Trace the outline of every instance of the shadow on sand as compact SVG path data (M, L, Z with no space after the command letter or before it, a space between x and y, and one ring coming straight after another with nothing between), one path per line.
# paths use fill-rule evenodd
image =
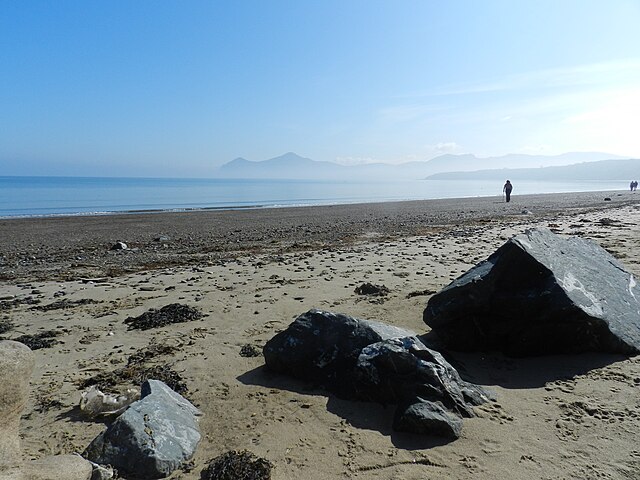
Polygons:
M240 375L237 379L243 384L285 390L301 394L327 397L327 410L348 422L352 426L360 429L373 430L390 437L393 444L398 448L410 450L424 449L446 444L453 440L424 435L417 435L393 431L392 427L395 405L382 405L375 403L342 399L316 385L312 385L299 380L269 371L264 365Z
M60 412L56 417L56 421L78 422L87 423L87 422L91 423L102 424L106 426L110 425L116 417L100 416L90 417L82 413L79 406L75 406L70 409Z
M426 346L440 352L445 358L459 373L463 380L476 384L488 386L496 385L509 389L517 389L541 387L550 382L570 379L576 376L585 374L592 370L610 365L614 363L626 360L627 356L619 354L601 353L561 354L532 357L510 357L498 352L455 352L447 350L433 333L418 336Z
M446 358L458 371L463 379L469 382L481 385L497 385L509 389L536 388L557 380L568 380L587 373L595 369L604 367L629 358L623 355L599 353L594 353L551 355L538 357L518 358L508 357L500 353L478 353L448 352Z

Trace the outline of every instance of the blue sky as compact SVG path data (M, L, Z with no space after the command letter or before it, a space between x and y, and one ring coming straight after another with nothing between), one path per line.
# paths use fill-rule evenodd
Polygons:
M473 153L482 156L516 153L556 154L568 151L601 151L640 158L640 134L636 131L640 110L640 2L634 0L412 1L331 0L315 1L15 1L1 0L0 7L0 160L3 174L147 176L209 176L221 164L238 156L260 161L292 150L306 157L348 164L379 161L393 163L431 158L442 153Z

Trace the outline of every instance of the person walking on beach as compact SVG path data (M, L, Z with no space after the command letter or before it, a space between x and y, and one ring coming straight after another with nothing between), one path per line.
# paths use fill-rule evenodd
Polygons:
M508 180L506 180L506 182L503 188L503 191L505 195L507 204L509 201L510 203L510 198L513 187L510 181Z

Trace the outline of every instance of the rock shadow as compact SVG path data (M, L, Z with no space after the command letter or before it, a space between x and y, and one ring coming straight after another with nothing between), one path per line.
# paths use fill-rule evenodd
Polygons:
M596 369L604 367L630 358L622 354L601 353L595 352L575 354L560 354L526 357L511 357L499 352L466 352L452 351L445 348L433 332L418 337L425 345L440 352L445 358L458 372L463 380L474 384L487 386L498 385L505 388L516 389L541 387L550 382L561 380L568 380Z
M76 423L76 422L87 423L91 423L102 424L107 426L113 422L114 418L110 418L106 416L94 417L85 416L77 405L67 410L61 412L55 417L56 421L64 421Z
M446 358L458 371L461 377L466 381L480 385L497 385L510 389L536 388L558 380L568 380L596 369L604 367L627 359L628 357L618 354L594 353L552 355L536 357L518 358L509 357L497 352L487 353L481 353L447 352Z
M237 380L243 384L285 390L306 395L322 396L327 398L327 410L343 419L356 428L377 431L390 438L395 447L410 450L424 449L447 444L455 440L447 438L393 431L392 427L395 405L382 405L377 403L343 399L328 391L319 385L315 385L271 371L263 365L238 376Z

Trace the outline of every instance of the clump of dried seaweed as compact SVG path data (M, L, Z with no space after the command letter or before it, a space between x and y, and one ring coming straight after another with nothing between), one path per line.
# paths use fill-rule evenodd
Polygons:
M256 456L250 452L245 451L229 451L213 459L205 469L201 473L201 480L270 480L271 474L272 464L265 459Z
M376 285L369 283L363 283L363 284L355 288L355 293L359 295L380 296L387 296L390 292L389 288L384 285Z
M254 345L250 344L246 344L241 347L240 354L240 356L245 357L254 357L261 356L262 354L262 350L258 347Z
M81 382L80 387L85 388L95 385L104 392L117 392L119 387L123 385L135 385L137 386L150 379L160 380L175 391L183 395L188 391L186 384L178 372L172 369L171 365L165 364L161 364L151 366L139 365L127 366L119 368L110 372L102 372Z
M137 317L129 317L123 322L129 325L129 329L136 329L145 330L164 326L175 323L182 323L199 319L204 316L199 310L189 306L175 303L164 306L159 309L151 309Z
M80 382L81 388L87 388L94 385L104 392L116 392L124 386L138 386L147 380L153 379L162 381L175 391L183 395L187 393L188 389L181 375L177 372L167 363L157 363L150 366L149 362L156 357L163 355L171 355L180 347L162 344L153 344L148 347L138 350L128 358L127 365L109 372L101 372Z
M58 341L54 338L60 335L60 333L52 330L48 330L34 334L25 334L11 340L13 340L22 343L26 345L32 350L36 350L44 348L49 348L58 343Z
M30 296L23 298L18 298L10 300L4 300L0 301L0 311L4 311L9 310L23 304L32 305L40 303L40 300L34 298Z
M0 334L3 334L8 332L14 328L13 324L10 320L6 319L2 319L1 321L0 319Z
M73 308L77 306L98 303L97 301L90 299L71 300L67 299L63 299L51 303L46 305L40 305L32 308L32 309L43 311L49 311L67 309Z

